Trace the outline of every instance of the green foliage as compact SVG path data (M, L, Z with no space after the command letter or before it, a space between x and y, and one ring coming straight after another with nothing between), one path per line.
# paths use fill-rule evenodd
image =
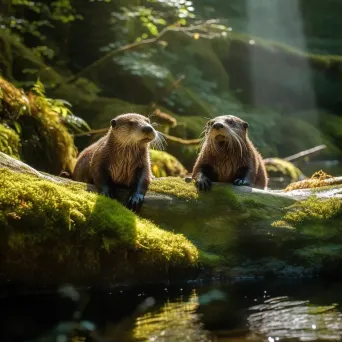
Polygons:
M48 27L53 28L55 22L69 23L81 18L82 17L76 14L70 0L63 0L49 1L48 3L39 1L19 0L12 0L8 6L4 6L5 15L0 17L0 22L4 28L21 35L30 35L43 42L47 38L44 33L44 28ZM47 51L47 46L35 47L39 49ZM49 48L49 54L54 53Z
M146 0L146 6L135 6L132 1L130 7L122 7L120 12L112 13L117 22L129 22L134 25L136 31L142 32L136 39L136 41L140 41L149 37L150 36L156 36L159 34L161 29L171 25L185 25L189 24L189 20L196 18L195 12L194 14L195 9L192 1L172 0L174 1Z
M17 137L20 138L20 158L39 169L47 171L51 173L59 173L63 170L72 170L75 160L76 152L72 137L67 127L72 131L81 132L90 128L85 121L73 115L66 101L53 99L46 97L44 85L38 80L34 85L30 93L26 94L22 91L18 89L4 79L0 77L0 87L1 91L0 96L0 122L6 124L18 133ZM10 151L3 141L3 147L2 151L17 156L19 152L18 143L12 133L11 139L7 139L7 145L11 142Z
M89 125L82 119L74 115L71 110L71 104L67 101L60 99L52 99L46 97L45 88L42 82L38 79L32 88L31 92L37 96L36 99L38 106L42 108L47 107L53 112L55 112L61 118L64 123L68 126L75 132L83 132L90 129Z
M52 266L58 278L58 269L63 277L72 278L84 278L85 274L99 276L108 266L106 278L116 277L115 281L129 275L132 269L137 277L142 268L141 277L154 272L159 273L160 268L167 269L170 265L182 268L195 265L198 258L198 251L185 237L162 230L150 222L135 215L117 202L96 194L87 192L85 184L59 185L33 176L21 174L1 167L0 188L0 221L3 250L7 257L2 259L0 264L12 265L13 269L21 268L31 272L37 272L43 264Z

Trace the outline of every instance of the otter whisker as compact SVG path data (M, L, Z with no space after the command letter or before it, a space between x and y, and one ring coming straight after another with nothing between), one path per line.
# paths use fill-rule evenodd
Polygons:
M236 132L232 131L233 134L240 148L241 158L243 154L243 148L246 149L247 149L246 143L245 142Z
M205 129L199 134L199 138L200 137L204 134L206 133L206 129Z
M163 151L165 150L164 146L164 142L166 145L167 143L161 132L157 131L156 132L157 134L155 139L151 142L151 148L158 150L162 150Z
M230 132L231 134L230 135L232 139L233 142L236 142L240 149L240 152L242 158L243 152L242 145L239 138L236 133L232 130Z
M161 141L163 143L167 145L167 141L163 133L159 131L157 131L158 137Z

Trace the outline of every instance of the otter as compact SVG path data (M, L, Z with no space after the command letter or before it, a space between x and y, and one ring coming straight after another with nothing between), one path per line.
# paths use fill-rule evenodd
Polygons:
M84 182L94 184L99 193L111 198L116 198L116 190L121 187L129 188L131 191L127 207L134 211L138 211L142 204L152 176L150 158L148 150L150 143L158 139L158 134L152 126L148 118L139 114L131 113L119 115L110 121L110 127L106 135L82 151L78 157L71 178L76 181Z
M215 118L207 122L205 129L204 143L195 163L192 174L192 179L195 179L197 188L201 191L211 190L212 182L220 182L231 183L238 186L248 186L263 189L267 186L267 176L265 167L261 156L248 137L248 123L237 117L232 115L223 115Z

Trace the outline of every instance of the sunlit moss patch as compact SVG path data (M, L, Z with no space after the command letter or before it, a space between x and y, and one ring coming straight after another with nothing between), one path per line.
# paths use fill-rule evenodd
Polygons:
M21 159L31 165L41 170L57 174L66 169L71 171L75 163L76 151L72 137L66 125L67 115L64 115L68 110L61 101L46 98L43 85L38 81L36 85L31 91L27 93L17 88L0 76L0 120L17 129L19 133L17 136L20 140L21 148L19 152L18 147L18 143L12 133L7 149L11 148L12 154L8 153L3 149L1 151L16 157L20 154Z
M17 133L13 130L1 124L0 125L0 152L6 153L8 155L14 158L19 158L20 143L20 139Z
M330 179L334 177L330 175L321 170L317 172L316 172L309 178L302 181L291 184L290 185L286 187L285 191L290 191L299 189L316 188L324 186L327 186L326 179Z
M316 198L318 197L313 196L306 200L297 202L287 208L287 212L280 221L273 222L273 226L283 226L287 225L290 227L299 227L309 223L313 226L315 224L320 222L327 226L327 222L329 221L342 219L342 200L338 198L332 198L324 200ZM341 225L341 232L342 230L342 223Z
M198 193L196 188L193 183L187 183L183 178L177 177L166 177L168 178L155 179L150 185L150 191L172 195L182 198L189 199L198 199Z
M0 168L0 222L3 248L11 258L7 262L18 264L29 269L35 269L42 259L52 260L56 265L65 263L80 270L91 270L96 273L101 267L101 255L106 254L109 259L113 252L117 258L112 261L116 265L121 263L130 267L134 267L134 258L127 260L127 253L139 255L139 265L152 270L156 267L178 266L183 267L195 265L198 259L198 252L195 246L182 235L164 231L149 221L140 218L117 202L96 194L87 192L83 186L78 184L67 186L57 184L29 175L17 173L5 168Z

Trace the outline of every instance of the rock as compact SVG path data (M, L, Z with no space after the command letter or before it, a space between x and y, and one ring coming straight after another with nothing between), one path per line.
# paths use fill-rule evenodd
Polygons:
M267 191L214 183L211 193L197 193L193 182L187 183L180 177L157 178L152 182L138 217L116 202L86 191L87 185L53 177L49 180L37 171L32 176L32 168L0 153L0 206L5 209L0 212L0 224L3 228L2 249L0 271L8 277L27 281L39 277L50 279L88 283L146 282L167 279L191 279L204 276L311 276L317 273L337 277L342 263L342 225L342 185L327 186L319 188L288 191Z
M90 284L95 285L112 285L122 282L145 282L166 280L173 274L179 275L191 266L195 266L198 260L198 249L182 235L168 232L159 228L151 222L135 215L118 202L88 191L87 185L45 175L16 161L12 163L1 153L0 180L0 205L1 249L0 272L2 280L9 279L41 285L48 284L56 285L65 282L70 282L76 285Z

